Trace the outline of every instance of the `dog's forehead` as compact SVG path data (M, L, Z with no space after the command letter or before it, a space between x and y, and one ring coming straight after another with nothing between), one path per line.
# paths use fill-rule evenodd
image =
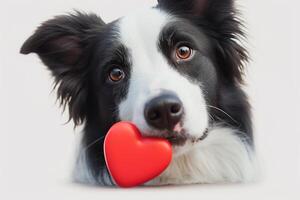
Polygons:
M141 47L149 52L154 49L153 48L157 49L157 46L160 34L165 26L170 22L171 18L167 13L161 10L154 8L144 9L130 14L130 15L126 16L120 20L119 24L120 38L122 44L132 51Z

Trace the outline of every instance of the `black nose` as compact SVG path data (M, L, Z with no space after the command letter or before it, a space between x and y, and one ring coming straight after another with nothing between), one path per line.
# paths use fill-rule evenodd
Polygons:
M148 124L157 129L162 130L166 129L171 130L173 130L174 126L180 121L183 115L183 108L182 103L179 98L175 95L171 94L166 94L159 96L151 100L146 104L144 112L145 118Z

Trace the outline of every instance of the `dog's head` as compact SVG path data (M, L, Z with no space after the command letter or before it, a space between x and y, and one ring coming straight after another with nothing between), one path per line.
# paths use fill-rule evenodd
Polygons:
M228 94L223 94L226 89L237 87L242 80L241 75L242 64L247 58L246 52L238 40L242 33L239 22L236 17L232 0L160 0L157 7L133 13L110 23L106 24L96 15L79 13L57 17L44 23L26 42L22 48L21 52L27 54L32 52L37 53L54 75L58 88L58 95L64 104L68 104L70 114L75 123L98 124L106 131L113 123L121 120L134 122L145 136L163 137L170 140L178 154L186 149L192 143L204 137L207 129L211 123L225 116L226 105L234 95Z

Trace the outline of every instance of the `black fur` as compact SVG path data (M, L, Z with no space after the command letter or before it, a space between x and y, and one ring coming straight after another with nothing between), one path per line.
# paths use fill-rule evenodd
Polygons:
M60 16L46 22L26 41L21 50L22 54L36 53L49 68L54 76L61 105L68 106L70 117L74 120L75 126L84 123L83 147L87 147L87 159L92 173L99 184L112 184L112 181L104 182L102 174L106 169L103 153L103 138L111 125L119 120L115 113L116 105L126 96L130 74L130 59L127 55L127 49L115 40L117 32L116 27L116 21L106 25L97 15L76 12L75 14ZM181 19L179 24L172 24L163 31L161 38L160 48L167 57L170 43L169 33L175 30L186 29L191 30L190 37L202 42L201 45L194 43L204 53L200 56L207 58L207 62L197 60L204 68L205 76L201 73L194 73L186 69L183 73L188 74L191 78L203 80L208 93L207 98L208 103L227 112L231 117L218 110L212 108L210 112L216 122L220 122L244 132L249 143L252 144L252 128L249 107L246 96L241 87L243 80L243 67L248 58L248 54L239 41L244 37L241 22L238 18L234 5L233 0L160 0L158 5L155 9L162 9L175 15ZM121 85L108 84L106 79L109 67L121 65L125 68L126 78ZM210 66L214 66L213 70Z

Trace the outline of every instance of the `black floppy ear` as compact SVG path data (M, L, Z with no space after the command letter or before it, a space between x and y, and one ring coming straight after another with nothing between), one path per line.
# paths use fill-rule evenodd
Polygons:
M223 74L233 81L242 82L242 78L244 63L248 61L248 54L244 47L241 45L241 41L244 37L243 27L242 22L239 18L238 13L235 7L235 0L158 0L158 7L170 13L190 19L197 25L206 27L203 29L215 40L215 46L217 61L222 68Z
M86 104L88 92L86 87L87 83L86 76L88 72L88 63L92 44L91 39L104 24L104 23L100 18L93 14L86 14L77 12L74 14L58 16L42 24L36 31L23 45L20 52L23 54L35 53L39 55L44 64L50 69L55 79L55 86L57 86L57 93L62 105L68 105L69 109L70 119L72 118L77 126L84 121L86 113Z

